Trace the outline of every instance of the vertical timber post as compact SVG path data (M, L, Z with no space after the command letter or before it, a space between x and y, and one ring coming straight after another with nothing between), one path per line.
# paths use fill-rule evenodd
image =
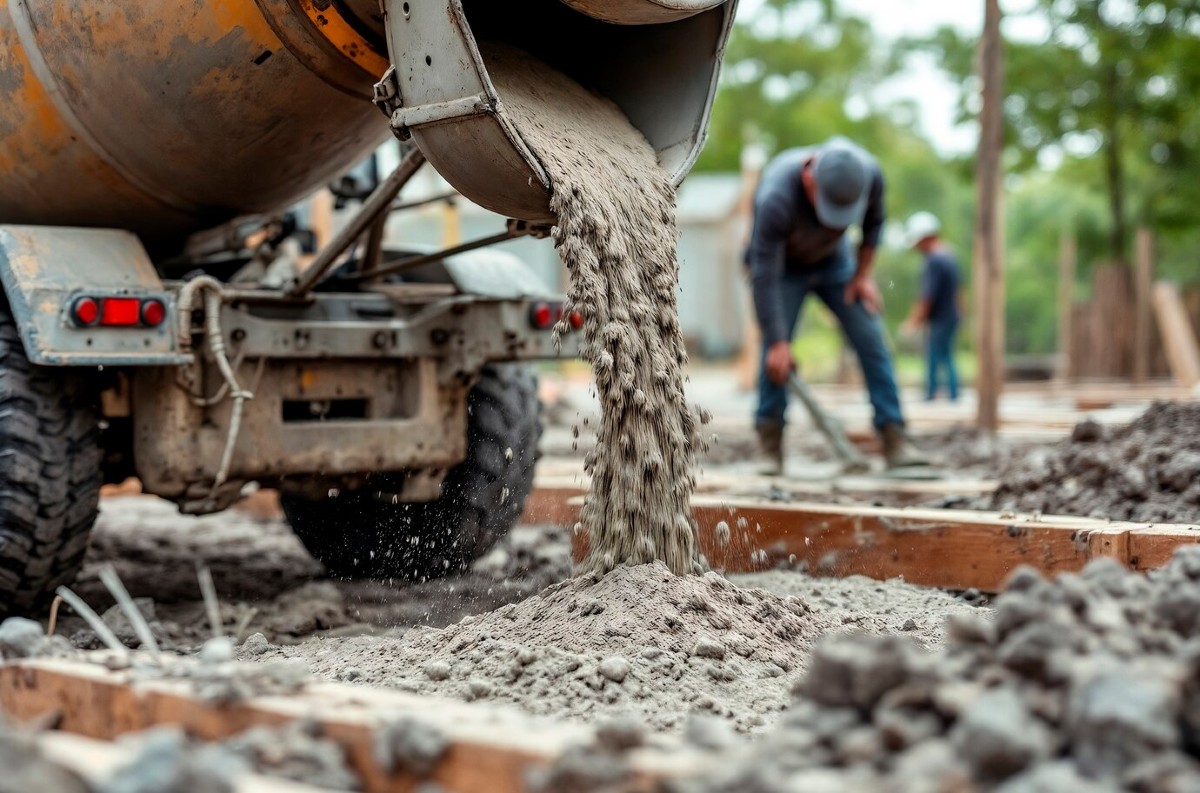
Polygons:
M985 20L979 55L979 66L982 79L982 111L980 117L980 139L977 163L978 211L975 251L976 314L979 369L977 382L978 398L977 422L980 428L993 435L999 430L999 403L1004 381L1004 288L1002 174L1003 126L1002 110L1003 92L1003 47L1000 28L1001 14L998 0L985 0Z
M754 216L754 199L760 175L766 160L766 152L758 143L749 143L744 146L741 157L741 180L740 193L736 210L740 243L739 252L745 250L751 235ZM738 364L738 382L741 391L752 391L757 381L762 353L762 339L748 279L746 285L745 315ZM740 271L745 273L746 267L739 267Z
M1149 229L1142 227L1137 230L1135 256L1133 367L1133 378L1136 384L1145 384L1150 378L1153 353L1151 349L1152 289L1154 262L1153 238Z
M1073 312L1075 280L1078 258L1077 240L1073 231L1064 231L1060 246L1058 312L1058 326L1059 380L1067 384L1075 378L1076 364L1072 359L1074 348L1074 338L1075 332Z

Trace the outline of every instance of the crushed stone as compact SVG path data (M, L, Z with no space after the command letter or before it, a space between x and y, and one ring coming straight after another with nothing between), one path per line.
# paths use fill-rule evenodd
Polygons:
M344 749L335 742L322 737L322 727L317 721L299 720L278 728L254 727L224 741L220 745L223 749L239 758L257 774L294 781L321 788L343 791L361 791L359 776L349 767Z
M979 615L952 615L945 645L928 652L905 637L856 634L835 635L818 644L807 671L795 687L796 700L773 729L716 755L703 776L673 784L676 793L710 793L847 790L869 793L922 793L926 791L998 791L1005 793L1077 791L1196 791L1200 787L1200 548L1181 549L1165 569L1146 575L1132 573L1110 559L1093 562L1084 571L1048 581L1027 567L1018 571L995 603L994 621ZM711 741L695 741L711 751Z
M181 729L164 727L132 735L121 741L136 746L135 756L101 786L97 793L162 793L166 791L187 791L191 793L235 793L235 777L247 770L243 762L231 752L217 745L196 745Z
M570 275L565 311L578 310L584 317L581 355L591 363L601 410L596 447L584 459L592 481L580 518L590 542L589 556L581 566L584 571L605 573L622 564L641 564L659 560L676 574L697 573L704 569L688 504L695 484L693 467L697 448L703 446L697 431L699 417L686 402L683 386L687 359L677 310L678 264L674 189L653 148L616 105L530 55L502 44L483 49L492 79L514 125L544 167L551 181L550 206L558 221L552 236Z
M770 571L759 573L728 575L730 582L744 588L758 588L781 595L793 595L801 598L816 611L852 630L866 619L890 633L909 633L924 646L931 647L944 641L946 620L953 615L980 614L977 603L982 599L977 592L958 597L946 591L911 585L901 580L878 581L861 576L850 576L842 578L820 578L789 571Z
M48 642L44 629L41 624L35 621L18 617L9 617L0 624L0 659L27 658L40 654L46 646Z
M422 780L431 776L439 763L450 747L450 741L437 727L406 717L389 721L378 728L375 734L374 752L376 760L383 769L389 773L402 770Z
M12 728L0 712L0 793L30 793L34 791L52 791L56 793L95 793L90 784L75 772L49 759L37 745L33 733Z
M974 508L1090 517L1141 522L1200 524L1200 404L1157 402L1129 426L1110 431L1093 421L1080 422L1066 441L1013 458L1000 469L1000 486L991 498L971 504Z

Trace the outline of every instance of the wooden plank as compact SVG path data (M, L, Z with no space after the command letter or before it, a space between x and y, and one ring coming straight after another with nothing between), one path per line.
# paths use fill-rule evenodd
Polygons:
M224 705L197 697L186 681L150 677L142 672L111 671L96 662L37 659L0 664L0 710L18 720L28 721L54 714L60 730L97 740L111 741L118 736L162 725L178 725L202 740L220 740L255 726L279 726L299 719L317 719L325 737L341 744L366 793L411 793L422 781L401 770L389 772L380 766L374 754L375 733L385 722L405 717L448 738L449 746L430 779L450 793L512 793L526 790L529 771L549 764L569 746L593 740L591 728L526 715L513 708L412 695L397 691L341 684L314 684L288 696L263 696ZM670 747L642 749L631 756L635 779L625 790L635 793L654 789L663 776L705 769L700 756ZM179 667L198 665L194 660L171 657L167 661Z
M1093 276L1093 297L1091 303L1091 329L1093 354L1092 373L1101 377L1126 379L1131 377L1133 368L1132 357L1134 330L1134 313L1131 306L1130 296L1133 292L1133 285L1129 268L1121 264L1106 264L1097 268Z
M1192 389L1200 384L1200 346L1197 342L1196 332L1187 316L1178 287L1173 283L1161 281L1154 285L1154 308L1174 379L1184 388Z
M740 291L743 308L743 323L741 345L735 366L737 382L741 391L749 392L756 387L762 356L762 338L752 294L747 280L746 287ZM741 179L739 196L735 212L739 229L739 262L741 252L747 248L753 228L753 211L755 194L767 153L759 146L752 144L743 149L741 159Z
M865 501L885 499L897 506L913 505L946 496L983 496L994 492L998 485L995 480L975 479L910 481L868 476L842 476L827 480L784 479L753 474L706 474L698 477L695 493L746 499L775 489L799 500L821 497L846 497ZM554 525L570 527L578 520L578 509L570 502L585 495L588 487L587 480L581 475L538 475L519 523L530 525Z
M1091 324L1091 320L1093 313L1091 304L1086 302L1076 302L1071 309L1071 325L1073 329L1073 335L1071 347L1072 378L1076 380L1082 378L1095 376L1093 365L1093 330Z
M1153 358L1151 345L1152 327L1152 297L1154 261L1153 237L1149 229L1142 227L1137 230L1135 258L1134 295L1133 364L1133 379L1135 383L1143 384L1149 380Z
M1004 271L1002 157L1004 142L1004 126L1002 112L1004 73L1004 56L1001 32L1001 12L998 0L985 0L985 21L979 49L979 60L982 79L982 104L977 165L978 202L975 247L975 284L977 308L977 343L979 370L976 381L978 396L977 424L993 435L1000 428L999 402L1004 380Z
M107 781L121 768L135 759L135 752L129 747L109 742L94 740L64 732L38 734L35 740L37 745L49 760L75 771L97 788ZM255 774L238 775L233 781L233 793L334 793L328 789Z
M698 524L701 549L714 567L729 572L749 572L770 569L786 563L805 567L811 574L835 577L862 575L880 580L900 578L915 584L957 590L974 588L986 592L998 592L1016 567L1027 564L1048 576L1081 570L1092 558L1111 557L1134 569L1145 570L1163 565L1178 546L1200 544L1200 526L1150 526L1065 516L1035 518L974 511L856 507L799 503L787 504L697 496L693 501L693 514ZM587 553L587 536L573 535L573 555L580 561ZM727 532L716 527L723 521L728 529L729 543L721 541Z

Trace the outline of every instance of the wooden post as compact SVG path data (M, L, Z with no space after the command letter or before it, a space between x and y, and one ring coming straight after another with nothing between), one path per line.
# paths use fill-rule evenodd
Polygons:
M743 149L741 167L741 188L736 211L738 219L741 245L738 251L739 257L744 250L752 232L754 199L759 177L766 161L766 153L758 144L749 144ZM754 302L747 283L746 311L743 324L742 343L736 367L738 383L742 391L750 391L755 387L759 374L762 340L756 316ZM738 270L745 271L744 267L739 265Z
M1138 228L1136 239L1134 297L1133 378L1136 383L1142 384L1148 381L1150 377L1153 357L1151 346L1151 329L1153 270L1153 237L1148 228Z
M1188 317L1178 286L1169 282L1161 281L1153 287L1153 300L1161 335L1174 379L1183 387L1190 390L1200 386L1200 343Z
M1004 381L1004 295L1002 178L1003 122L1002 112L1003 90L1003 46L1000 29L1001 13L998 0L985 0L985 21L979 56L983 87L980 120L980 139L977 163L978 209L975 255L976 318L979 371L977 380L978 402L977 422L981 429L995 435L1000 424L999 403Z
M1078 256L1077 240L1073 232L1065 232L1062 238L1060 248L1060 274L1058 304L1058 328L1059 380L1065 383L1070 383L1076 374L1072 359L1075 329L1073 319L1074 290Z

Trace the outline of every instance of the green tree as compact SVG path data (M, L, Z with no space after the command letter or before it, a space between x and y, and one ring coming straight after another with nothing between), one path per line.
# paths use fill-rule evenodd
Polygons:
M1038 0L1032 12L1044 20L1050 32L1043 41L1009 41L1007 45L1007 95L1004 106L1012 166L1018 170L1038 169L1071 159L1099 170L1108 207L1108 254L1113 261L1128 262L1131 223L1192 225L1178 215L1190 203L1177 200L1182 196L1197 197L1195 179L1178 179L1181 173L1194 172L1200 150L1200 116L1193 98L1200 85L1200 38L1196 37L1197 7L1195 0ZM936 53L945 69L962 85L959 108L964 119L974 116L975 39L944 28L928 39L909 45Z

